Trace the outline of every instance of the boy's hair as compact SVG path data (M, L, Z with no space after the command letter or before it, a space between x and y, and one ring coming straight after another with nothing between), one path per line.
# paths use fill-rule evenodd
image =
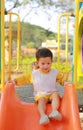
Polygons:
M36 59L39 60L40 58L51 57L49 58L53 59L53 55L51 51L47 48L41 48L37 50L36 55Z

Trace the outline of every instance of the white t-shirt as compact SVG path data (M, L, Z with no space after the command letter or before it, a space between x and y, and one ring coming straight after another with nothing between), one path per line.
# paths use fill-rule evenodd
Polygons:
M51 71L50 72L45 74L46 73L42 73L38 68L36 71L35 69L32 73L33 80L34 90L34 95L35 97L43 94L46 95L50 94L56 91L57 91L56 84L56 78L58 74L59 73L57 69L51 69Z

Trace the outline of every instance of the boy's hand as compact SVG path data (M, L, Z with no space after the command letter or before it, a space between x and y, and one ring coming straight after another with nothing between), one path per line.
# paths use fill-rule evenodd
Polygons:
M66 82L65 80L64 85L64 87L69 84L73 84L70 82Z
M17 81L16 80L13 80L5 82L8 83L13 83L15 86L17 83Z

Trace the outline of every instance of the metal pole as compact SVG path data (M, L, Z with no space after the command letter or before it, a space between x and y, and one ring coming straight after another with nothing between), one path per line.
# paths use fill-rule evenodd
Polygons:
M74 84L76 88L77 82L77 63L78 49L78 31L79 17L79 0L75 0L75 12L76 16L75 23L75 30L74 43Z
M4 79L5 81L4 75L5 71L4 70L5 66L4 68L5 64L5 60L4 57L5 59L4 48L4 2L5 1L1 0L0 7L1 12L0 25L0 68L1 78L0 76L1 80L1 87L0 85L1 89L4 87Z

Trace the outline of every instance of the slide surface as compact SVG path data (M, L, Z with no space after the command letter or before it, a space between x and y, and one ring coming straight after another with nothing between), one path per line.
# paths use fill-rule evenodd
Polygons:
M66 85L64 95L62 99L61 100L61 104L60 109L59 109L61 113L63 118L62 121L49 121L51 122L47 125L43 126L39 125L39 114L37 108L37 104L33 103L26 103L21 101L16 94L14 86L12 83L7 83L2 93L0 103L0 130L81 130L81 127L79 113L77 99L76 94L74 88L72 84L68 84ZM47 113L48 115L51 111L51 105L49 104L47 104Z

